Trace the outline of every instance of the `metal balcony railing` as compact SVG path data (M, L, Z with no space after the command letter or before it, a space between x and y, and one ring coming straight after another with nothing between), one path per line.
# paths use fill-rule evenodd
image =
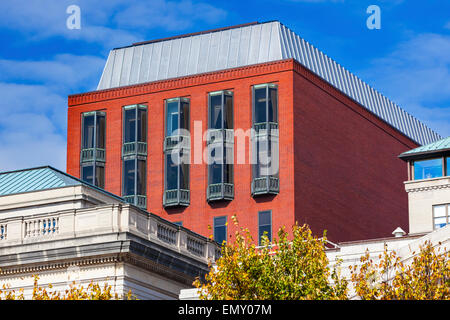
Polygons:
M167 207L172 206L189 206L190 202L190 192L189 190L181 189L175 189L171 190L167 190L164 192L163 201L163 206Z
M265 135L278 136L278 123L272 122L262 122L260 123L255 123L253 126L254 131L256 136Z
M86 149L82 149L81 151L80 160L82 162L89 162L96 161L105 162L105 149L99 148L90 148Z
M146 209L146 196L140 195L132 195L130 196L123 196L123 197L126 202L134 205L141 208Z
M174 136L169 136L164 139L164 151L166 151L174 149L190 149L190 137L188 136L176 135Z
M207 139L207 144L218 143L222 143L233 144L234 142L234 130L232 129L208 129L207 134L206 141Z
M258 178L254 178L251 185L251 189L252 195L273 194L278 194L279 192L279 178L272 176L266 176L264 177Z
M207 189L207 201L224 200L233 200L234 198L234 184L226 183L219 183L217 184L210 184Z
M127 143L124 143L122 147L122 156L128 156L137 155L146 156L147 154L147 143L145 142L131 142Z

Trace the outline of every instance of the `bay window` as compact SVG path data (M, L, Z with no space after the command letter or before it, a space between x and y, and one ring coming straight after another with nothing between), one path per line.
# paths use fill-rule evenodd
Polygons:
M144 105L131 105L123 107L123 133L122 156L122 195L127 202L142 208L146 209L146 180L147 170L146 166L147 162L147 107Z
M233 110L233 93L230 91L217 91L208 94L208 111L209 117L207 138L208 158L208 178L207 201L224 200L232 200L234 196L233 171L234 149Z
M106 117L106 113L101 111L90 111L82 114L82 131L81 144L80 163L81 179L86 182L104 189L104 169L105 161Z
M279 191L279 165L278 110L278 88L276 84L264 84L253 86L252 91L253 110L252 143L252 181L251 190L253 196L265 194L277 194Z
M164 164L165 169L164 176L164 187L163 204L165 207L176 206L188 206L190 203L189 173L190 153L189 118L189 99L185 98L173 98L165 101L165 128L164 151Z

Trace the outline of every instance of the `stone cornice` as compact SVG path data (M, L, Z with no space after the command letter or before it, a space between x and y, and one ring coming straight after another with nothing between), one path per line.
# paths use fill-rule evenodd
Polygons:
M444 185L439 185L425 186L419 187L413 188L415 187L408 188L410 187L406 188L406 192L408 193L413 192L420 192L436 190L445 189L450 189L450 184L442 184Z
M53 271L67 269L71 267L84 267L98 265L103 265L115 263L128 263L148 271L162 275L175 281L183 283L190 286L195 278L193 277L169 268L152 261L131 253L122 253L120 254L116 254L85 258L66 260L51 262L45 262L29 265L8 267L0 269L0 276L16 276L22 274L38 274Z
M293 70L294 59L288 59L270 62L223 70L170 79L109 89L71 95L68 98L69 107L87 103L97 102L106 100L134 96L168 90L212 83L267 74L284 71Z

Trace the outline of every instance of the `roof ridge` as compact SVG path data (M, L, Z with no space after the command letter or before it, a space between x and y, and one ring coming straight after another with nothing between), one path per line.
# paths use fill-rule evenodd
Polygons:
M114 48L113 50L121 49L126 48L160 42L171 40L180 39L193 36L218 32L250 26L254 25L263 24L274 22L280 22L277 20L270 20L272 21L268 21L262 22L257 21L246 23L240 24L226 27L211 29L203 31L188 33L175 36L168 37L151 40L138 42L132 44L132 45Z

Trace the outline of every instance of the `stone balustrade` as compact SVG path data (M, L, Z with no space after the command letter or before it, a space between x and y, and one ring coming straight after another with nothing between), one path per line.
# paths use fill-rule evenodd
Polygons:
M218 248L216 243L183 227L171 223L155 215L139 209L134 206L125 204L110 204L89 208L64 210L47 214L23 215L14 215L0 220L0 250L4 247L23 244L72 239L90 236L99 236L114 233L127 232L156 243L167 248L187 255L197 260L204 262L215 259Z

